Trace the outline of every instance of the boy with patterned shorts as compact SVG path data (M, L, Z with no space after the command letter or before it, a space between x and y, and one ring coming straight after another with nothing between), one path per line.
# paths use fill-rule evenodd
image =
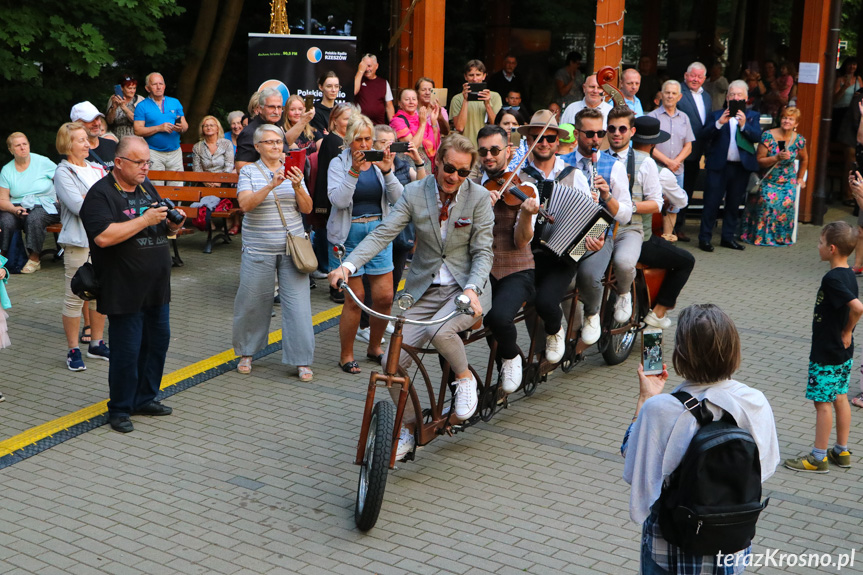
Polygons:
M845 222L833 222L823 227L818 246L821 261L829 261L831 268L823 278L817 296L813 319L813 329L806 397L814 402L816 411L816 434L814 447L811 453L783 462L787 468L797 471L820 473L828 473L828 460L840 467L850 467L850 452L847 447L850 425L850 409L847 393L853 359L853 329L863 313L863 304L858 298L858 288L854 272L849 268L847 260L856 245L857 231ZM833 409L836 414L836 445L828 451L828 443L832 426Z

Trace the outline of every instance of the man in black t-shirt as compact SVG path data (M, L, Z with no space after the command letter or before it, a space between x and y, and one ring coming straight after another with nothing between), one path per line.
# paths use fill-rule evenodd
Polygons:
M258 161L259 155L254 146L253 137L257 128L264 124L282 125L283 105L283 99L281 94L276 88L266 88L260 91L258 98L258 113L243 130L237 138L237 149L235 155L235 170L238 174L243 165ZM289 149L286 142L283 149L287 153Z
M112 356L109 368L109 387L108 418L112 429L124 433L133 431L130 415L169 415L173 410L157 401L170 335L169 314L171 260L167 236L182 227L166 219L167 207L152 207L161 199L147 177L150 163L150 150L144 138L128 136L118 145L114 171L91 187L81 207L80 216L88 236L93 264L101 289L97 305L98 312L108 316Z
M108 168L112 167L118 144L114 140L100 137L102 130L101 119L103 115L92 103L86 101L77 104L71 109L70 118L73 123L77 121L83 123L88 136L90 151L87 160L104 166Z

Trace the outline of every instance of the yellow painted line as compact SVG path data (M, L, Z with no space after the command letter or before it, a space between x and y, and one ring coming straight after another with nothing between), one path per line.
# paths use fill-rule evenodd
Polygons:
M35 443L84 422L106 413L108 400L104 400L66 415L29 429L8 439L0 441L0 457L4 457ZM175 371L164 376L160 385L160 389L165 389L191 377L228 362L239 357L230 349ZM313 326L316 326L341 315L343 305L338 305L313 316ZM277 330L269 334L268 343L272 344L282 340L282 330ZM403 278L398 286L401 291L404 286Z

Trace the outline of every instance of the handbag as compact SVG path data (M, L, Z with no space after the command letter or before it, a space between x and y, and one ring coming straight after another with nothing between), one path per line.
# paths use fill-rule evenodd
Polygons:
M71 280L71 291L82 300L87 301L98 299L100 292L100 285L94 268L88 257L88 261L83 264L76 272Z
M314 252L313 246L307 233L298 236L292 235L288 227L277 195L273 189L273 196L283 225L286 233L286 255L290 255L295 266L300 273L308 274L318 269L318 262ZM266 175L256 162L256 166L266 178Z

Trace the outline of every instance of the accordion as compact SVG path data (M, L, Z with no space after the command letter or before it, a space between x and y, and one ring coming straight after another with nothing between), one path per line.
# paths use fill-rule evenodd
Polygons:
M577 262L589 252L584 245L586 237L600 238L605 235L609 227L613 225L615 219L605 209L593 201L591 197L573 188L555 182L547 210L554 215L554 223L546 223L541 232L540 245L560 257L568 256Z

